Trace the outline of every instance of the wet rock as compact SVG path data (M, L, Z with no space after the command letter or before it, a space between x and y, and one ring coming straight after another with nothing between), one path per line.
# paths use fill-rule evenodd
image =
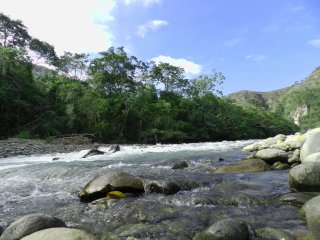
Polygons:
M265 228L256 229L257 236L261 238L261 239L270 240L295 240L295 238L288 233L283 230L274 228L267 227Z
M236 240L234 239L241 240L250 240L250 234L248 226L245 222L233 219L227 219L218 222L209 227L209 228L202 233L195 236L193 240Z
M176 193L180 191L181 189L180 185L179 184L172 181L166 180L151 180L153 181L148 181L146 185L147 192L154 193L159 193L167 195L171 195Z
M285 170L290 169L290 165L286 163L280 163L280 164L274 167L271 167L275 170Z
M295 189L299 191L320 191L320 162L307 162L296 166L290 170L289 175L289 184L292 189Z
M298 163L302 162L300 160L300 151L299 149L295 149L292 154L293 155L289 156L288 161L288 163L292 164L294 163Z
M111 145L108 151L111 153L113 153L119 151L120 151L120 146L117 144L113 144L115 145Z
M175 163L174 164L172 168L173 169L179 169L188 168L189 166L187 161L183 160L182 160L180 161L179 161Z
M221 200L216 196L217 197L213 196L199 195L195 195L197 196L192 196L191 201L192 204L195 205L213 205L220 204L221 202Z
M92 149L90 150L83 156L80 158L85 158L96 155L102 155L106 153L104 152L96 149Z
M33 233L44 229L56 227L66 227L65 223L62 221L54 217L48 215L40 214L31 214L20 218L8 226L3 233L0 238L0 240L17 240L22 238Z
M225 193L223 196L223 203L227 205L237 206L246 207L254 207L259 205L259 201L254 197L243 193L235 193L237 194L231 193Z
M90 234L78 229L66 228L49 228L51 229L47 229L36 232L21 239L22 240L56 240L60 239L67 240L97 240L97 238Z
M83 189L79 194L80 200L86 202L95 200L106 196L108 192L113 191L119 191L125 193L144 193L144 188L143 183L141 179L128 173L116 171L112 171L104 174L95 178L86 184Z
M278 149L262 149L257 152L255 156L265 161L266 163L271 164L272 164L277 161L287 161L288 159L288 153L285 151Z
M218 167L215 171L215 173L235 172L249 171L250 172L259 172L271 170L269 165L268 165L263 161L259 159L246 159L233 164L221 167Z
M55 161L60 160L60 157L55 157L51 159L53 160L51 161Z
M288 204L293 205L299 207L301 207L307 202L314 197L319 195L320 193L314 192L305 192L301 193L288 193L281 196L278 199L279 202Z
M313 198L306 203L307 205L305 209L306 211L306 215L307 223L309 230L311 233L313 239L320 239L320 196L316 196L318 197Z
M304 162L307 157L308 156L314 153L320 152L320 128L316 128L318 129L313 129L309 136L307 136L306 140L301 149L300 155L301 161L302 162Z

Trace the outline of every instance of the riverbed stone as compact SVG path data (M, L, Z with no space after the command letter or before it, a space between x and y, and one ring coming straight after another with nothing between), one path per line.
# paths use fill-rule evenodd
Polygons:
M311 199L320 194L320 193L314 192L301 192L297 193L290 193L284 194L278 198L278 201L282 203L293 205L299 207L301 207L307 202Z
M320 152L320 128L318 128L312 130L309 136L307 136L306 140L301 149L301 150L300 154L301 162L305 162L306 157L314 153Z
M181 189L180 185L177 183L173 181L169 180L151 180L146 182L146 186L147 192L154 193L159 193L167 195L172 195L180 191Z
M236 172L240 172L244 171L253 172L258 172L267 171L271 170L270 166L260 159L256 159L254 158L252 159L248 159L237 162L236 163L225 166L219 167L215 170L215 173Z
M212 225L201 234L196 235L193 240L236 240L234 239L241 240L249 240L250 238L250 234L248 226L244 221L242 221L234 219L227 219L217 222Z
M295 149L292 154L291 157L289 154L288 163L292 164L294 163L298 163L302 162L300 160L300 149Z
M288 144L289 149L300 149L305 141L307 135L299 133L295 133L297 134L287 136L286 140L284 141L287 146Z
M262 239L279 240L295 240L295 238L288 233L283 230L269 227L265 227L265 228L256 229L257 236Z
M306 210L306 214L307 224L313 238L314 239L320 239L320 196L316 196L318 197L313 198L307 202L307 205L305 209Z
M59 219L48 215L40 214L31 214L22 217L12 223L7 227L3 233L0 238L0 240L17 240L22 238L33 233L44 229L58 227L66 227L65 223Z
M79 194L80 200L86 202L92 201L106 196L108 192L113 191L119 191L125 193L144 193L144 188L143 183L141 179L125 172L115 171L111 171L113 172L108 172L95 178L86 184L83 189Z
M320 191L320 162L307 162L296 166L290 170L289 175L289 184L291 188L296 190L305 192L308 191Z
M188 168L189 166L187 161L186 160L182 160L180 161L179 161L175 163L174 164L172 168L173 169L179 169Z
M278 149L261 149L263 150L259 150L256 154L255 157L259 158L265 161L266 163L271 164L272 164L277 161L287 161L288 159L288 154L286 151Z
M98 240L97 238L90 234L84 231L78 229L66 228L49 228L51 229L47 229L36 232L21 239L22 240L72 240Z

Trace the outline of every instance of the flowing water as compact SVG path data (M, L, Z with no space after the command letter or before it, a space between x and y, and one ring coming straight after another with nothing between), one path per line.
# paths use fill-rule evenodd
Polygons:
M57 217L66 222L68 226L79 228L100 236L107 233L115 239L126 239L131 236L141 239L191 239L196 234L215 222L229 217L245 220L255 228L266 227L273 227L286 230L295 236L304 234L307 228L305 222L299 219L297 215L298 208L293 206L280 204L277 199L280 195L290 192L288 184L288 171L272 171L257 173L232 173L214 174L214 168L242 160L247 154L239 151L240 148L251 143L253 141L235 141L231 142L205 143L170 145L141 145L121 146L121 151L108 155L98 155L81 160L82 152L74 153L10 157L0 159L0 226L5 227L12 221L21 216L32 213L46 213ZM130 197L114 202L107 208L103 205L94 205L80 202L76 194L92 178L102 173L115 170L124 171L144 179L163 180L172 180L180 183L184 190L170 196L154 193L147 193L140 196ZM176 160L187 160L190 168L175 170L170 169ZM56 162L51 160L56 157L60 157ZM218 161L221 157L225 161Z

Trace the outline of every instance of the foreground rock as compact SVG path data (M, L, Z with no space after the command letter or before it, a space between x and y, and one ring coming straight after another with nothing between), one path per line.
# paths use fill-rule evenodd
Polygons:
M159 193L167 195L171 195L176 193L181 190L181 188L179 184L172 181L166 180L154 180L150 181L147 181L146 186L147 192L155 193Z
M268 165L263 161L259 159L246 159L248 160L243 160L231 165L220 167L215 170L215 173L235 172L249 171L250 172L259 172L271 170L270 166Z
M48 215L40 214L30 214L32 215L27 215L21 218L10 224L8 228L6 228L2 235L1 234L0 240L17 240L22 238L33 233L44 229L58 227L66 227L65 223L62 221L54 217Z
M289 177L289 184L291 188L300 191L320 191L320 162L307 162L296 166L290 170Z
M295 238L293 237L288 233L280 229L270 228L271 227L267 227L265 228L257 229L256 232L258 237L262 238L260 239L284 240L295 240Z
M305 209L306 213L307 224L312 236L314 240L320 239L320 196L319 196L310 200L306 203L307 205Z
M112 171L104 174L95 178L86 184L83 189L79 194L80 200L85 202L89 202L101 198L106 197L108 192L115 191L119 191L125 193L144 193L144 188L143 183L141 179L128 173L116 171Z
M24 240L98 240L94 236L83 231L78 229L64 228L49 228L51 229L47 229L40 231L36 232L21 239Z
M209 227L206 231L195 236L194 240L236 240L234 239L241 240L250 240L250 234L248 226L245 222L233 219L225 219L227 220L220 221L216 223Z

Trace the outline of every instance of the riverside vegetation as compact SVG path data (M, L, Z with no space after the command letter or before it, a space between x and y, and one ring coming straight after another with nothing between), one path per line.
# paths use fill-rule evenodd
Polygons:
M11 19L6 15L0 14L0 39L2 43L0 49L0 138L16 137L25 138L45 138L58 135L74 133L88 133L96 135L96 140L104 142L133 143L171 143L212 141L270 137L279 133L288 134L298 131L297 126L279 114L251 109L244 109L233 104L227 99L221 98L219 87L225 79L223 75L215 71L210 75L201 75L192 79L185 78L183 69L164 63L145 62L127 54L123 48L110 48L93 59L85 54L66 52L58 58L52 45L29 36L27 29L20 21ZM50 69L34 65L37 62L45 62Z

